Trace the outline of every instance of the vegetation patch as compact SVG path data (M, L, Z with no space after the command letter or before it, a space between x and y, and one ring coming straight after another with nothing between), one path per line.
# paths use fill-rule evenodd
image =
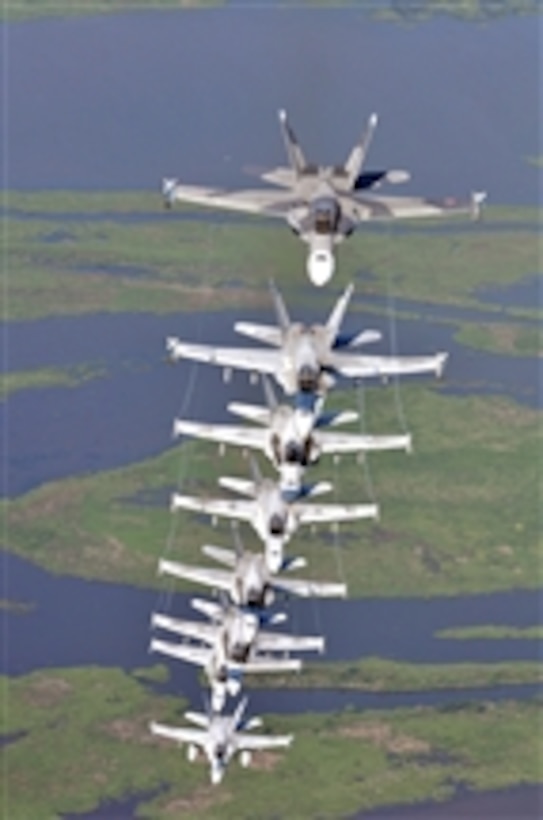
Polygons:
M533 626L521 628L503 625L480 625L465 627L451 628L440 630L434 633L436 637L446 639L469 640L473 639L480 640L498 640L509 639L532 640L543 640L543 625L539 624Z
M142 218L147 211L154 214L161 207L159 195L151 192L101 193L52 192L45 195L8 192L6 199L10 216L5 271L7 282L3 312L10 320L101 311L142 311L165 312L269 305L266 283L273 277L290 298L307 305L306 279L302 271L306 248L279 222L253 217L222 223L213 210L180 206L160 220ZM495 316L497 309L477 300L471 293L478 287L516 283L538 269L538 209L487 209L484 221L472 224L462 220L380 226L362 226L339 250L338 288L350 280L359 281L361 294L419 301L424 304L445 304L483 308ZM509 309L501 319L525 314L537 318L536 305L530 310ZM311 293L310 298L315 305L323 301L323 294ZM70 230L66 232L65 212L71 213ZM138 219L131 224L127 216L138 213ZM301 271L293 284L291 270Z
M255 675L246 677L247 686L254 688L270 688L274 687L302 689L348 689L372 692L432 691L445 689L489 687L507 685L533 684L543 682L543 664L536 662L461 663L437 664L425 664L393 661L375 657L346 662L304 662L301 672L295 675Z
M493 323L463 323L454 337L456 341L466 346L514 356L536 356L541 357L543 353L543 342L539 327L510 323L497 322Z
M0 382L0 401L4 400L10 395L18 391L32 389L41 389L49 387L67 387L78 386L87 380L95 378L103 373L103 368L78 365L70 368L47 368L36 370L29 370L3 373Z
M177 697L159 697L122 670L87 667L38 672L20 678L1 678L5 701L5 731L12 739L4 749L4 805L10 820L88 812L106 802L155 791L155 798L142 798L137 815L148 818L177 817L182 813L205 818L304 817L339 817L376 807L445 798L451 794L453 782L462 782L471 789L492 789L539 781L539 724L542 706L538 701L471 704L458 702L454 709L417 708L358 712L353 709L338 713L264 716L264 732L295 734L291 748L280 753L255 755L255 766L244 771L234 759L220 788L209 785L208 765L191 765L177 745L151 735L146 725L150 719L182 726L184 703ZM35 692L63 692L59 699L36 699Z

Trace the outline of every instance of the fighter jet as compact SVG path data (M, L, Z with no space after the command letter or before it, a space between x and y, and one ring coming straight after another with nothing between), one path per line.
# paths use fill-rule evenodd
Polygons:
M277 481L262 477L256 462L251 460L252 480L229 477L218 478L221 486L248 497L244 499L204 498L175 493L171 497L170 510L186 509L206 513L214 518L218 516L250 522L264 544L266 565L270 573L275 574L282 570L285 562L284 547L297 528L303 524L349 521L378 517L378 506L374 504L309 504L300 499L314 497L330 491L333 486L328 482L319 482L313 485L304 486L299 493L285 492Z
M301 669L301 661L296 658L268 656L272 652L288 653L294 651L324 651L324 638L320 636L295 636L263 631L260 625L279 623L287 619L283 612L268 616L262 612L251 611L228 605L195 598L191 600L191 605L210 619L211 623L177 619L160 613L152 613L152 626L206 644L197 646L184 643L174 643L157 639L151 641L149 650L204 667L212 692L212 706L215 711L222 711L227 695L236 696L241 688L241 680L244 673L262 673L296 671Z
M179 201L286 219L293 232L309 246L306 267L309 278L315 286L322 286L330 280L335 270L334 247L351 234L359 223L371 220L438 217L459 213L469 213L476 219L486 195L480 192L474 193L469 202L459 202L453 198L437 199L410 196L394 197L372 193L382 182L399 183L408 180L410 175L404 170L363 171L366 155L378 121L377 114L371 115L359 142L355 145L344 164L337 166L323 166L308 162L288 121L286 111L279 110L279 121L290 167L278 167L261 174L263 181L279 186L285 190L260 189L231 192L215 188L180 184L176 179L163 179L162 189L165 205L169 208L175 201Z
M173 427L173 436L185 435L230 445L261 450L280 473L281 488L295 490L300 488L305 467L318 461L321 454L360 453L396 449L411 450L411 435L376 436L322 431L323 426L334 426L352 421L358 417L357 413L346 411L324 415L319 412L322 402L313 394L301 394L295 404L279 404L268 377L264 375L262 379L268 407L251 405L234 402L228 405L228 411L263 425L261 428L245 426L209 424L176 418Z
M198 567L163 559L159 561L158 572L225 591L236 605L260 609L270 607L279 592L303 597L346 597L347 587L342 583L326 583L309 580L288 578L270 573L263 554L247 551L242 544L237 527L232 522L235 539L235 551L211 545L204 545L201 552L227 567L227 570L210 567ZM300 557L286 562L282 569L289 571L298 569L306 565L305 559Z
M194 762L198 755L198 747L202 749L209 762L211 783L217 785L222 781L227 765L236 753L240 752L240 763L244 768L250 765L254 751L289 747L293 739L293 735L275 736L248 734L247 732L262 725L261 719L255 717L245 721L243 717L247 704L247 697L238 704L233 715L223 716L216 713L207 714L190 711L185 713L185 718L200 728L176 728L153 722L148 726L154 735L170 739L180 744L187 744L187 757L190 762Z
M368 330L352 335L340 334L340 328L353 292L353 284L349 285L337 302L325 324L306 325L291 320L281 295L272 282L270 288L279 326L273 326L240 321L233 326L237 332L268 344L277 349L255 348L233 348L187 343L173 337L167 339L166 346L172 360L184 358L212 363L228 369L235 368L273 375L287 395L294 395L299 392L325 394L335 383L337 375L351 378L388 377L398 375L432 373L441 376L447 357L447 353L418 357L406 357L354 354L345 351L380 339L381 335L378 331Z

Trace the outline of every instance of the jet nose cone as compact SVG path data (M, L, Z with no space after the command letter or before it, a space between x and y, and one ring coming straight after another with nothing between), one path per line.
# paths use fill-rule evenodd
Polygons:
M308 257L307 262L307 273L310 280L315 286L320 287L324 286L333 276L335 268L335 262L333 254L328 250L324 249L320 249L311 252Z

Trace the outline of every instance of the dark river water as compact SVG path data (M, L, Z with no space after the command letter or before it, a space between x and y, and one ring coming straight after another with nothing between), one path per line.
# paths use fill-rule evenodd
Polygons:
M489 24L472 24L441 18L419 25L402 26L370 21L354 9L231 7L215 10L114 15L17 23L1 26L0 36L5 54L2 108L6 124L1 137L7 142L0 182L14 188L157 189L162 176L178 175L193 183L244 187L253 184L243 170L246 165L273 166L285 161L276 115L277 108L287 107L309 159L335 164L344 160L372 111L378 112L381 121L369 154L370 166L410 169L413 179L401 190L432 195L465 195L473 189L487 189L492 203L535 204L538 200L538 170L525 159L540 153L539 22L534 16L505 18Z

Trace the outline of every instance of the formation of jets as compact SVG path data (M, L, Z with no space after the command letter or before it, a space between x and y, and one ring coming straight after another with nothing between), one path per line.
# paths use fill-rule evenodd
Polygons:
M192 727L172 727L154 722L149 725L153 734L187 746L188 760L195 761L200 747L209 761L211 783L220 783L229 760L239 751L241 765L248 766L254 751L288 747L294 738L252 734L248 731L262 724L258 718L244 720L246 697L226 715L227 701L241 695L245 674L290 672L302 669L301 652L325 652L325 639L319 635L291 635L273 630L288 619L284 613L271 611L276 601L285 597L346 598L346 584L302 579L293 574L307 566L306 558L285 553L299 526L379 519L379 506L373 503L323 503L316 499L333 489L330 481L308 482L305 474L323 456L391 450L411 451L411 435L349 434L337 429L359 417L352 410L325 411L328 394L340 381L431 374L441 377L448 358L445 352L419 356L380 356L360 350L382 338L380 332L370 329L345 334L341 327L353 293L352 283L343 291L323 325L292 321L282 296L272 281L270 291L276 319L275 326L241 321L233 329L259 343L256 347L224 347L188 342L172 336L165 341L171 360L187 359L219 365L228 380L233 369L245 370L262 381L265 404L229 403L228 410L249 424L208 424L180 417L173 422L173 437L193 437L249 452L250 477L220 476L217 483L231 495L211 497L174 492L169 503L173 515L180 509L231 520L234 549L205 543L201 552L216 565L198 566L164 558L159 561L158 573L208 588L220 596L217 601L193 597L190 605L203 619L181 619L163 611L152 614L150 651L202 668L210 690L208 714L185 712ZM307 271L313 284L324 285L334 273L334 246L350 234L359 221L388 217L423 217L478 210L485 195L474 194L471 203L379 196L372 191L383 182L402 183L410 175L401 170L363 171L365 158L378 118L373 114L362 137L343 166L327 167L308 164L283 111L280 122L290 164L264 173L261 178L284 189L232 193L178 184L176 180L163 180L163 193L168 206L177 200L285 217L295 232L309 245ZM261 544L260 552L247 550L242 542L238 521L251 525ZM276 470L273 478L263 475L256 456L260 451ZM275 379L284 396L279 400L271 381Z
M267 188L230 192L215 188L181 184L175 178L164 178L162 188L165 205L170 208L176 201L286 219L293 232L308 245L306 268L310 281L320 287L330 280L335 270L335 247L353 232L359 223L376 220L437 217L469 213L476 219L486 195L482 192L474 192L469 201L459 202L452 198L437 199L409 196L391 196L373 193L384 182L391 184L403 183L411 177L406 170L364 170L365 160L378 120L376 113L372 113L360 140L353 148L344 164L331 166L318 165L308 162L284 111L279 110L279 122L290 166L271 168L260 175L264 182L277 186L280 190Z

